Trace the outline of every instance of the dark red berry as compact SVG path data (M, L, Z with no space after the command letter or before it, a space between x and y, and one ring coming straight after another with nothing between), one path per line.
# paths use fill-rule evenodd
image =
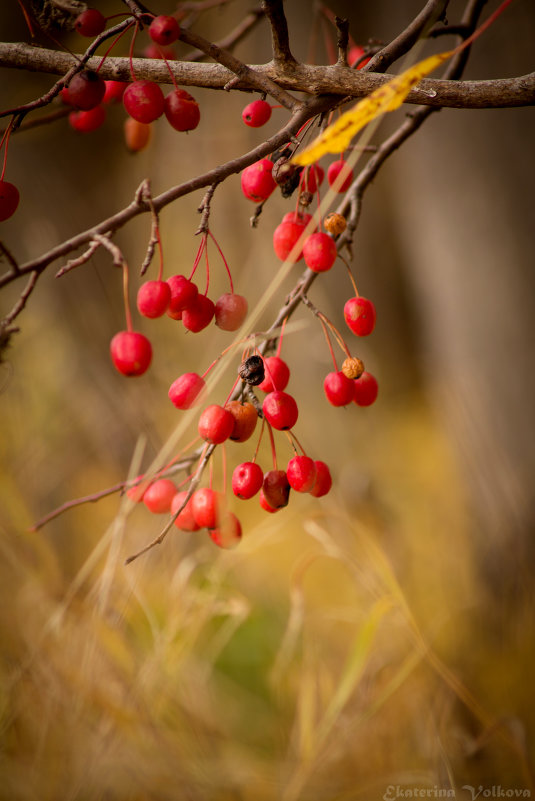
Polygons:
M8 219L14 214L18 206L20 198L19 192L15 185L6 181L0 181L0 222Z
M176 493L176 488L174 484L170 479L163 478L155 481L147 488L143 496L143 501L146 507L152 512L156 514L163 514L169 512L171 508L171 503Z
M166 281L156 280L146 282L139 287L137 298L137 306L140 313L144 316L150 318L157 318L165 314L170 302L171 296L171 289Z
M74 111L70 113L68 118L70 126L76 131L80 133L88 133L96 130L104 124L106 117L106 109L101 105L99 105L87 111Z
M74 27L79 34L86 37L93 37L98 35L104 30L106 22L105 18L99 10L94 8L89 8L79 14L74 23Z
M142 333L131 331L123 331L116 334L112 339L110 345L110 352L113 363L117 370L124 375L129 376L139 376L146 372L151 363L152 355L152 348L149 340Z
M149 27L149 35L154 42L160 45L168 45L178 40L180 33L180 28L178 22L174 17L166 15L159 15L153 19Z
M174 525L179 529L185 531L197 531L201 527L196 523L192 511L191 497L187 502L184 508L180 512L174 521ZM187 496L187 491L181 491L176 493L172 500L170 511L174 516L183 504Z
M276 508L270 505L267 501L264 494L263 489L261 489L259 495L259 502L261 507L267 512L271 514L278 512L280 508Z
M314 486L316 478L316 468L314 460L305 455L299 455L292 458L288 463L286 472L289 484L296 491L305 493L311 491Z
M267 123L271 116L272 110L270 104L263 100L255 100L245 107L242 112L242 118L246 125L253 127L260 127Z
M337 252L336 245L333 239L329 234L322 232L317 232L310 235L305 241L303 248L303 253L305 262L309 268L315 272L321 272L328 271L333 265L337 256Z
M161 116L164 111L165 102L163 92L158 84L147 80L138 80L128 85L123 95L123 104L127 113L133 118L139 122L147 124L152 122Z
M234 428L234 417L231 412L223 407L216 404L211 404L202 411L198 423L198 433L203 439L212 444L220 444L229 438Z
M330 404L336 407L348 405L354 398L354 384L353 380L346 377L342 371L328 373L324 380L324 392Z
M224 497L219 493L209 488L202 488L195 491L191 498L191 510L194 519L199 528L214 528L218 525L221 515L224 510Z
M276 390L283 391L286 387L289 381L290 375L290 371L286 362L278 356L272 356L264 359L264 364L265 378L258 386L259 389L267 393Z
M298 408L296 402L292 396L282 391L274 391L265 396L262 408L265 418L270 425L277 430L287 430L292 428L298 420Z
M223 514L217 527L209 530L209 535L216 545L222 548L227 549L233 548L237 546L241 540L242 536L242 530L240 522L237 517L233 512L228 511Z
M176 408L183 410L191 408L202 400L202 395L205 388L205 382L203 378L196 373L191 372L182 375L177 378L170 387L168 394L171 401Z
M249 439L254 432L258 419L258 413L252 403L247 402L243 403L237 400L233 400L228 402L224 407L234 416L234 426L230 436L231 440L237 442L243 442Z
M233 293L224 293L217 301L215 305L215 324L224 331L235 331L240 328L245 319L248 309L248 304L246 298L240 295Z
M354 380L354 400L357 405L362 406L368 406L374 403L378 394L378 384L376 379L371 373L364 371L359 378Z
M285 470L273 470L265 472L263 481L262 490L263 496L271 508L278 509L284 507L288 504L290 489L290 485Z
M343 172L344 177L341 184L337 190L339 193L346 192L349 188L353 180L353 171L349 165L344 160L340 159L330 164L327 173L328 184L332 187L339 175Z
M213 318L215 313L215 305L207 296L199 294L193 304L182 311L182 321L185 327L189 330L196 333L202 330L209 325Z
M176 89L166 96L164 108L165 115L170 125L177 131L183 132L195 129L198 125L200 120L200 111L198 103L190 94L185 91L180 89Z
M241 185L243 193L247 198L256 202L261 202L267 199L275 189L276 185L272 175L273 162L266 157L244 169L241 174Z
M250 499L259 492L262 487L264 478L262 469L257 463L251 462L245 462L236 466L233 472L232 479L232 490L235 496L241 499Z
M68 97L70 104L79 109L87 111L96 107L101 103L105 95L106 87L104 80L95 72L90 70L84 70L72 77L68 86Z
M171 290L171 298L169 308L171 312L181 311L193 305L197 298L198 294L198 290L197 286L183 275L175 275L166 280Z
M360 296L351 298L344 304L344 317L348 326L353 333L359 336L365 336L371 334L374 329L376 320L376 311L373 302Z
M316 471L316 479L313 487L310 491L310 494L315 497L321 497L327 494L330 490L332 486L332 480L329 468L323 461L317 460L315 461Z

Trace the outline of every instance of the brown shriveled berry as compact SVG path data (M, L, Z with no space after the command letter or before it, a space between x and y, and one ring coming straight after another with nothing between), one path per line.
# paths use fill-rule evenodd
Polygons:
M241 379L252 386L256 386L264 380L265 375L263 359L257 355L253 355L242 362L239 368L238 373Z
M347 378L352 379L357 379L361 376L364 371L364 364L359 358L355 357L349 357L344 360L341 369L343 373Z
M337 236L345 231L347 224L346 219L340 214L334 212L327 215L324 220L324 226L327 231L333 236Z

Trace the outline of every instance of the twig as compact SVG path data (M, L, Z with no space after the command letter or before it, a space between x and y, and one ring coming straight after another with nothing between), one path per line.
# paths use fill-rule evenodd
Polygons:
M0 250L4 255L12 268L14 277L20 274L20 269L18 264L11 252L5 244L0 240Z
M294 98L269 77L258 73L242 62L228 51L210 42L197 34L182 29L180 37L181 40L196 47L233 72L242 83L249 84L250 88L255 88L272 96L282 105L291 111L295 110L300 102Z
M366 71L384 73L392 63L410 50L413 46L443 15L450 0L429 0L421 11L411 22L396 38L383 48L362 68Z
M35 270L30 275L26 285L17 302L10 312L1 322L1 328L6 329L20 313L24 308L29 297L34 289L40 274L39 272Z
M211 203L217 184L213 183L208 189L204 196L202 201L197 210L201 215L200 223L194 235L197 235L208 232L208 224L210 213L210 209Z
M69 272L77 267L82 265L87 262L101 245L101 243L97 240L93 240L85 252L78 257L67 261L66 265L59 269L54 277L58 278Z
M282 0L263 0L262 4L262 8L271 25L272 39L273 62L279 68L286 70L297 63L290 49L287 23L283 7Z
M335 18L335 23L337 28L338 34L337 42L338 54L337 64L341 66L348 66L347 58L347 54L349 39L349 20L341 18L337 16Z

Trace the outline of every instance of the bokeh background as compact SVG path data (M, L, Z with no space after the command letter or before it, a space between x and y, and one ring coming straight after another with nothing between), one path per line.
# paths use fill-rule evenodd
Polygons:
M472 798L478 787L533 792L533 566L535 445L533 215L533 109L476 111L442 110L387 162L366 195L351 266L361 294L375 299L378 327L366 342L346 338L380 382L380 399L370 408L333 409L323 397L322 380L332 364L319 324L303 309L281 352L293 370L289 387L301 406L297 433L307 452L330 463L335 487L327 498L293 497L287 510L267 516L254 501L233 503L245 529L240 548L222 553L204 534L171 533L162 546L125 568L124 559L159 533L163 521L116 495L70 510L36 533L34 522L64 502L104 489L149 466L183 420L167 399L168 384L185 371L204 371L230 340L214 326L194 336L169 319L137 322L154 344L154 364L144 377L126 380L113 370L108 341L124 324L121 274L101 249L89 263L56 280L57 261L41 277L0 366L1 410L0 798L13 799L235 800L372 799L425 790L433 797ZM126 205L145 177L156 194L249 149L283 123L285 112L276 109L265 130L246 129L239 117L248 95L192 90L201 107L201 125L190 135L179 135L159 120L149 149L132 157L123 146L123 110L111 108L104 128L88 136L75 135L64 120L12 136L6 177L21 189L20 209L1 229L1 238L21 264ZM278 267L271 245L272 230L293 203L273 195L254 230L248 224L254 207L242 196L237 175L217 189L209 223L229 262L237 288L253 305L268 293ZM474 47L465 78L508 77L532 71L535 10L530 0L516 0ZM418 11L420 2L331 2L331 11L349 17L355 41L389 41ZM176 201L161 214L166 275L189 272L197 247L199 193ZM335 37L314 3L286 2L293 51L298 59L326 63L325 37ZM342 307L352 288L341 265L317 281L309 295L342 330ZM0 86L2 109L32 99L50 87L53 78L4 69ZM130 263L132 301L150 233L150 220L137 218L115 237ZM220 39L238 24L252 4L236 0L203 13L194 25L206 38ZM235 50L249 64L270 60L268 28L262 21ZM29 39L15 2L1 11L0 30L4 42ZM267 326L300 272L295 270L269 302L258 328ZM228 289L223 266L211 248L213 297ZM227 450L228 469L252 456L249 443ZM0 294L1 314L7 313L23 288L15 283ZM235 377L233 360L212 398L222 403ZM379 142L403 119L405 108L380 125L373 140ZM285 436L276 445L282 463L291 455ZM457 20L463 4L452 2L447 16ZM117 13L117 3L97 3L106 14ZM178 452L190 436L187 430L172 446ZM82 44L72 35L63 41L76 51ZM215 459L214 481L221 480L221 459ZM153 11L173 11L164 0Z

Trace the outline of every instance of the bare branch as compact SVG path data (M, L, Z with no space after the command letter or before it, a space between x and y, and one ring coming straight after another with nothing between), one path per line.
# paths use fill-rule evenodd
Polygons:
M427 105L437 108L445 107L470 109L515 107L535 104L535 72L514 78L474 81L425 79L405 98L408 104ZM258 91L268 91L258 82L265 76L276 83L283 89L302 92L312 95L329 94L340 97L361 98L384 84L393 77L338 66L316 66L296 63L291 71L280 71L274 64L247 65L254 75ZM163 83L170 83L170 68L178 84L222 90L236 74L222 65L176 61L169 62L169 68L158 60L140 58L132 60L137 77ZM20 43L0 43L0 66L59 74L63 75L72 63L72 57L58 51L36 48ZM130 81L129 59L108 57L98 72L103 78ZM251 84L240 81L232 87L242 91L251 91ZM89 59L87 66L94 69L100 64L100 58Z

